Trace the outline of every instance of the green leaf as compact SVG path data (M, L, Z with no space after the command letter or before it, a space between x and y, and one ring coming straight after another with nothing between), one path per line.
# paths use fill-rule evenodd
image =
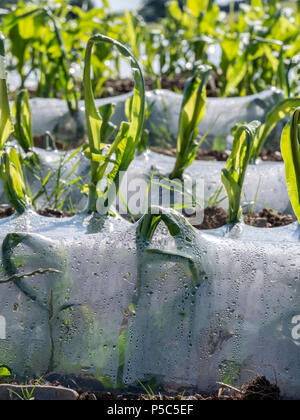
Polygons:
M0 175L4 183L4 188L8 201L15 209L17 213L21 214L25 212L27 208L30 203L29 195L28 194L23 175L23 173L19 157L15 149L11 148L9 154L6 150L2 155Z
M246 125L241 125L237 126L234 135L233 149L231 154L227 161L226 168L222 172L222 181L228 196L229 204L229 222L232 224L238 223L242 216L242 209L240 203L241 203L242 191L247 169L251 159L254 139L261 123L257 121L254 121Z
M206 113L206 84L212 67L206 66L200 66L195 76L187 81L184 92L180 115L177 144L177 153L176 162L172 174L170 175L170 179L181 179L184 171L195 159L198 146L196 140L198 133L198 126L200 122L204 117Z
M295 213L300 222L300 152L299 135L300 113L300 107L294 113L292 118L290 122L285 127L282 134L281 143L281 148L283 157L285 164L286 179L287 185L288 190L291 202Z
M1 150L11 134L13 133L13 124L11 118L9 103L7 85L6 80L5 57L5 48L4 43L5 39L2 33L0 31L0 150Z
M137 61L130 51L120 43L108 37L99 34L94 36L89 40L86 51L84 79L85 104L91 163L91 184L89 190L89 200L88 211L92 212L96 211L96 202L99 197L106 199L109 194L110 187L114 181L116 188L116 192L118 192L119 184L118 174L127 170L135 155L136 149L140 143L144 127L145 105L145 90L143 74ZM102 145L107 139L107 128L110 127L108 120L112 113L112 108L104 107L98 112L95 104L91 80L91 57L94 44L107 44L112 47L116 47L121 54L130 61L131 67L134 74L135 86L133 100L131 108L130 123L122 123L118 134L114 142L107 152L103 154L104 158L99 158L103 151ZM97 186L105 175L108 182L105 191L101 192ZM117 155L113 162L114 166L110 173L106 174L108 163L112 162L112 154Z
M247 60L246 53L242 54L244 55L238 57L235 63L229 65L228 68L226 75L226 80L227 78L228 82L226 86L225 93L226 96L230 96L234 90L240 83L244 78L247 72Z
M152 206L149 210L139 222L137 229L137 247L141 257L147 254L152 254L156 256L156 258L166 258L170 261L175 260L177 263L180 259L187 264L187 271L192 278L195 284L199 277L201 271L201 267L199 246L197 240L197 235L190 223L180 214L174 210ZM167 228L170 234L174 238L176 249L174 252L164 251L149 248L153 237L158 227L161 222L163 222Z
M197 17L202 13L206 12L208 8L209 4L209 0L187 0L187 7L195 17Z
M6 366L2 364L0 364L0 377L8 377L12 376L12 373L10 369Z
M258 131L254 141L254 145L252 157L254 160L258 159L260 153L263 148L266 141L268 137L279 122L285 118L294 111L294 109L300 106L300 98L289 98L283 100L276 105L274 107L267 115L265 123L261 125L260 129Z
M18 93L15 103L13 107L13 114L16 120L14 127L15 131L14 134L20 145L23 149L25 153L28 153L30 149L34 148L34 142L32 132L31 111L28 98L28 92L25 90L23 90Z

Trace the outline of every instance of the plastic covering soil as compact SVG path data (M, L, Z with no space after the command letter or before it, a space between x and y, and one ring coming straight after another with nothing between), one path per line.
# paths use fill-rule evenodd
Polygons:
M15 280L1 285L0 315L6 319L6 339L0 341L1 362L9 366L21 377L38 377L50 372L93 376L107 386L120 388L137 384L137 379L145 383L151 379L164 386L210 391L215 388L217 380L229 380L236 383L255 372L263 373L272 378L274 374L285 395L296 396L300 389L299 364L299 325L300 313L299 296L300 232L298 224L272 230L252 228L237 224L231 231L228 227L207 233L195 231L183 218L172 211L165 211L178 227L171 237L165 227L161 226L151 244L136 234L137 225L110 218L94 219L77 216L69 220L50 220L29 212L18 218L14 217L1 222L1 238L3 242L3 261L7 276L19 275ZM31 273L40 269L56 271L20 279L22 273Z

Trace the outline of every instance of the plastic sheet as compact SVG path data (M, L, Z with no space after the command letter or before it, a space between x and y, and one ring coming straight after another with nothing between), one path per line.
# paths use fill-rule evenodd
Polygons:
M53 151L49 151L44 149L36 148L34 150L37 154L39 158L39 164L42 177L41 179L36 176L26 167L24 167L24 172L33 197L41 190L43 181L51 170L51 175L49 180L46 185L47 193L41 194L37 201L38 208L52 207L55 206L55 193L56 185L59 184L66 190L60 195L58 204L64 201L64 208L73 209L79 211L83 209L87 201L86 197L82 194L80 185L89 182L90 164L89 160L85 158L84 154L80 152L73 156L74 151L68 152L62 152L57 150ZM0 203L7 203L7 199L5 194L2 180L0 180ZM81 184L71 183L79 177ZM16 147L16 143L12 142L7 145L10 147ZM65 188L64 183L71 185Z
M234 124L240 122L249 122L255 119L263 121L267 113L283 96L282 91L275 89L271 89L255 95L238 98L207 98L207 111L206 116L200 124L200 131L203 135L207 130L211 128L210 134L214 136L218 135L227 136L230 132ZM70 116L69 116L66 102L58 99L50 99L36 98L29 101L32 109L33 129L34 135L43 135L46 131L59 132L65 131L66 125L72 125ZM182 95L166 90L158 90L151 92L147 92L147 100L148 104L155 103L148 124L149 131L154 135L153 126L157 127L162 126L166 128L170 128L170 133L175 139L177 135L178 121L182 99ZM116 109L112 122L118 125L121 121L126 120L124 109L125 101L133 94L129 94L96 100L97 108L108 103L116 103ZM84 108L84 101L80 101L80 118L82 123L85 124ZM167 125L165 118L165 110L167 110L169 125Z
M294 397L299 396L300 386L299 370L300 316L299 297L300 231L298 223L288 227L271 230L252 228L240 225L235 227L229 235L224 228L212 233L196 232L193 247L198 256L191 254L194 259L198 258L203 273L194 285L179 276L168 276L169 267L166 262L165 276L157 277L152 271L153 263L144 264L143 286L136 312L136 319L132 322L130 333L133 338L126 365L129 384L136 376L143 382L150 378L168 385L173 389L177 386L186 389L194 388L203 392L216 390L216 381L229 382L237 385L255 374L262 374L277 383L285 396Z
M276 162L260 162L255 165L249 165L244 185L242 200L242 204L245 211L253 207L255 211L259 211L264 208L269 207L277 211L292 214L292 210L286 184L284 164ZM204 191L205 205L213 205L213 198L216 192L222 187L221 176L221 171L225 166L224 162L195 161L186 171L184 176L198 181L203 179L204 183ZM167 176L171 173L175 163L175 158L160 154L151 151L137 157L129 169L128 178L135 179L140 176L150 180L154 169L156 174ZM220 195L216 204L228 210L228 202L226 196L225 190L223 190Z
M20 217L1 221L1 242L9 232L18 232L6 237L3 262L9 267L16 262L18 275L40 269L57 269L57 273L38 275L0 285L0 316L6 318L6 340L0 339L1 362L10 366L19 377L37 377L52 372L96 378L107 386L121 388L150 380L166 387L192 389L207 392L216 389L216 380L237 383L257 372L276 379L284 394L291 397L300 394L299 363L299 278L300 230L298 224L272 230L259 229L238 225L229 232L227 228L209 232L197 232L182 220L181 230L172 238L162 226L151 243L136 241L136 225L112 219L94 221L78 216L67 221L51 220L28 213Z
M231 132L232 127L237 123L248 123L255 119L264 122L267 112L271 109L283 98L283 92L277 89L273 88L255 95L242 97L222 98L207 98L207 111L205 116L199 125L199 132L203 135L209 132L210 137L220 136L227 137ZM182 95L166 90L158 90L156 91L147 93L147 101L149 104L154 103L148 125L149 130L153 133L153 124L157 132L160 126L169 131L173 138L177 139L178 124L182 99ZM155 136L153 136L151 141L155 141Z
M259 211L267 207L288 214L293 214L286 184L284 164L276 162L260 162L255 165L249 165L247 172L242 199L242 205L245 211L252 210ZM143 196L147 194L147 189L153 172L167 177L171 172L175 162L175 158L149 151L135 158L128 171L128 184L124 184L123 188L127 187L132 180L142 179L146 181ZM224 162L195 161L186 171L185 178L204 182L204 202L205 206L214 204L214 195L222 188L221 171L225 166ZM53 175L48 184L48 190L53 191L56 180L55 174L64 155L61 151L46 151L42 149L36 149L40 157L42 174L44 179L52 169ZM65 179L74 166L79 162L79 165L68 180L70 182L78 177L82 177L82 183L89 183L90 162L80 153L63 166L61 180ZM65 208L73 206L77 210L81 210L85 207L87 200L85 196L80 193L80 187L75 183L62 195L61 200L65 198ZM29 170L25 170L33 195L41 189L41 182L34 177ZM228 210L228 203L224 189L222 190L215 204ZM50 207L47 198L44 193L38 200L38 208ZM7 203L2 183L0 181L0 203ZM128 198L128 190L121 189L123 196ZM71 151L63 158L67 161Z

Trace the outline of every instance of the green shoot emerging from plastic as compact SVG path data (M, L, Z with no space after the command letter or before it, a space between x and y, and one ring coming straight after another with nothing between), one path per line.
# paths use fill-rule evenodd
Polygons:
M9 152L5 150L1 152L0 176L4 184L4 188L8 201L15 209L18 214L22 214L27 210L31 203L29 196L31 194L27 190L19 157L16 151L12 147Z
M109 210L110 205L119 191L120 183L119 174L127 170L135 155L136 149L139 145L143 131L145 110L145 93L144 80L141 69L137 61L127 48L120 43L108 37L101 35L96 35L89 39L86 52L84 76L85 104L86 118L89 142L89 148L86 153L91 161L91 182L89 188L89 195L88 212L92 213L97 211L97 203L101 202ZM108 138L107 131L108 127L107 116L111 113L112 109L102 109L98 112L95 104L91 80L91 55L94 44L109 44L117 48L122 55L130 60L131 67L134 73L135 87L133 102L131 109L130 123L122 122L120 129L112 145L105 144ZM101 190L99 186L102 179L106 179L106 186ZM113 165L112 169L109 168L109 164Z
M282 134L281 145L282 154L285 162L286 179L287 185L288 190L291 202L295 213L300 222L300 146L299 142L300 116L300 107L294 113L292 119L285 127Z
M34 142L32 132L31 112L28 98L28 94L26 90L21 90L17 96L13 109L13 114L15 118L14 134L20 145L27 154L34 146Z
M300 106L300 98L288 98L290 99L285 99L280 102L267 114L266 121L264 124L262 124L257 133L254 143L252 155L252 160L255 161L258 159L261 152L268 137L272 132L278 123L282 120L288 115L294 111L294 109Z
M212 67L206 66L200 66L195 76L188 80L185 87L183 100L181 108L177 144L177 153L175 166L170 176L170 179L181 179L185 169L190 166L195 159L199 144L197 141L198 131L198 126L200 122L204 117L206 113L206 84Z
M9 104L7 87L6 80L5 55L5 51L4 38L1 32L0 34L0 149L2 149L4 145L13 131L13 126L11 118Z
M226 168L222 172L222 181L227 193L229 202L229 224L237 224L242 218L242 210L241 203L242 191L247 169L250 162L253 149L253 141L260 126L260 122L254 121L246 125L240 125L235 129L233 148L232 152L227 162Z

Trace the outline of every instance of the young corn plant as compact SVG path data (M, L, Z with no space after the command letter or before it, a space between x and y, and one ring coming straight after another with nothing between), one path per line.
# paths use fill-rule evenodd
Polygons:
M136 150L140 143L143 131L145 110L145 90L143 74L137 61L130 51L120 43L108 37L99 34L90 38L87 45L85 61L84 78L85 104L87 128L88 132L89 146L86 150L86 156L91 160L91 181L89 187L89 200L87 210L89 214L96 213L99 201L109 208L110 200L114 199L119 190L121 180L119 175L127 170L135 155ZM107 119L103 118L103 110L99 112L96 107L93 92L91 78L91 61L93 46L96 44L107 44L112 47L116 47L120 54L129 59L134 76L135 82L134 96L131 111L130 123L126 122L122 122L120 129L114 141L111 145L106 144L107 136L105 133L107 129ZM106 180L106 186L102 188L100 185L102 180ZM108 166L112 164L112 169Z
M236 127L234 135L234 140L232 153L227 161L226 168L222 172L222 181L228 196L229 204L229 224L233 225L241 221L242 215L241 199L242 195L242 191L247 169L250 162L253 149L254 140L261 123L257 121L254 121L246 125L240 125Z
M6 78L5 47L4 43L5 39L2 33L0 33L0 150L1 150L13 132L13 124L11 118L8 96Z
M4 188L8 201L14 208L19 215L23 214L27 209L31 207L31 194L29 188L24 179L23 173L20 160L18 155L15 149L11 148L10 151L6 150L2 150L0 153L1 158L0 163L0 177L4 184Z
M206 113L206 85L211 69L209 66L200 66L195 76L189 79L185 87L183 100L181 108L178 133L176 162L173 170L170 176L170 179L182 179L183 174L185 169L190 166L195 159L197 151L201 143L197 141L198 131L198 125L204 117Z
M296 108L300 106L300 98L289 98L283 100L273 107L273 108L267 115L265 123L261 125L254 140L253 150L252 155L252 161L256 161L258 159L261 152L269 136L279 122L285 119L287 115L291 114Z
M300 108L297 108L294 113L291 120L285 127L282 134L281 145L282 154L285 162L286 179L288 191L293 208L299 222L300 222L300 141Z
M58 168L55 170L51 170L45 175L42 170L38 153L34 149L31 114L27 91L23 90L19 92L13 107L13 115L16 122L13 124L9 107L6 79L0 79L0 112L2 125L0 133L1 139L1 177L4 182L5 191L9 202L15 208L18 213L24 212L29 205L37 208L37 201L42 195L46 198L48 207L53 207L57 209L61 209L65 203L66 198L70 188L75 184L79 185L81 180L78 178L74 179L74 174L80 162L79 159L68 173L64 173L63 167L66 165L80 152L81 148L76 149L70 156L66 155L62 155ZM34 196L32 195L27 181L23 174L22 165L24 165L31 174L39 181L41 186ZM8 150L4 148L6 141L12 133L25 153L21 159L14 149ZM48 187L49 181L54 179L54 187L50 193ZM2 47L2 57L4 57L4 38L2 37L0 43ZM50 133L46 133L46 137L51 139L52 147L54 143ZM2 67L2 73L5 78L5 70ZM6 64L2 59L2 65Z
M25 26L26 22L26 19L40 16L46 18L47 24L52 24L54 30L55 38L57 45L56 47L52 46L53 42L46 46L52 50L55 48L55 54L54 54L56 65L55 72L63 75L62 81L64 92L64 96L66 99L70 115L76 123L77 135L81 139L84 135L84 128L79 117L79 108L78 97L79 95L76 88L76 82L73 73L70 68L70 64L68 56L59 25L55 16L49 7L37 7L33 8L30 8L28 12L20 15L13 15L8 23L8 28L5 30L10 30L17 26L21 21ZM34 24L30 21L27 21L29 25Z
M28 98L28 92L25 90L21 90L18 94L15 102L13 108L13 115L15 119L14 130L14 136L26 154L34 148L34 141L32 132L32 128L31 111Z

